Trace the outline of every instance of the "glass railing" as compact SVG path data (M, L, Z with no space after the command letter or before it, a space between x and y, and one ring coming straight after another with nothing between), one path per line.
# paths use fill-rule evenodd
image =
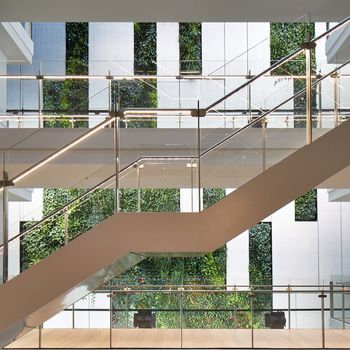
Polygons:
M128 348L132 347L137 348L349 348L350 329L333 328L330 319L332 308L330 301L332 297L349 297L349 290L337 291L326 285L227 286L221 285L116 285L110 284L88 295L70 307L8 346L8 348ZM345 312L349 312L349 306L345 306Z
M344 329L350 329L350 296L348 292L350 285L350 276L343 276L342 278L338 276L331 276L332 283L331 281L330 287L331 291L335 291L330 296L330 325L335 328Z
M6 152L3 164L15 188L37 188L41 187L58 188L62 187L76 189L63 196L61 204L65 208L59 210L58 215L50 216L50 211L57 209L53 207L43 215L50 217L34 229L21 235L16 220L8 220L12 239L9 245L10 256L14 256L23 250L20 246L20 241L31 240L36 231L45 240L51 234L41 234L46 231L57 235L49 239L56 239L58 243L55 250L76 236L88 230L105 219L104 212L95 215L100 219L80 227L77 234L73 228L70 235L64 221L69 221L68 213L79 204L83 195L83 203L97 203L105 197L98 197L105 184L112 188L108 196L105 211L108 215L123 209L120 200L124 189L136 189L135 198L137 211L148 211L141 205L144 189L188 189L187 198L193 213L203 208L203 190L210 188L238 188L263 172L306 144L306 111L304 89L270 110L243 118L238 118L226 112L224 123L231 117L239 120L239 128L223 127L216 128L214 123L215 113L211 111L204 119L201 115L201 110L171 110L133 109L114 114L93 129L87 132L80 128L62 130L60 141L65 147L53 147L50 132L55 130L48 128L41 129L36 133L29 134L28 138ZM318 110L314 107L312 116L313 136L314 140L345 120L346 116L338 119L334 123L334 111L320 115ZM313 85L317 86L330 77L335 72L341 71L347 64L344 64L313 80ZM30 145L32 159L23 157L23 143ZM292 115L285 106L298 100L299 107ZM17 265L16 271L10 272L9 276L15 276L22 268ZM52 150L44 147L49 139ZM168 211L165 206L158 211ZM59 177L51 176L60 173ZM333 119L327 123L328 117ZM46 248L47 254L52 252Z
M11 191L29 188L48 188L44 197L44 208L32 208L20 215L30 218L32 213L43 210L43 219L38 222L30 220L19 225L16 211L8 214L9 237L8 258L18 260L9 264L8 276L12 278L27 268L38 262L76 237L92 228L117 211L129 210L123 201L128 200L135 202L135 211L148 210L142 194L147 188L170 188L177 189L181 187L192 188L194 183L192 168L187 168L194 158L193 154L195 147L192 143L194 130L190 128L184 138L183 129L174 129L173 133L165 138L164 133L151 126L152 118L122 119L113 116L87 132L80 128L70 129L62 129L59 142L64 144L63 148L58 145L57 150L53 152L52 128L41 129L37 134L31 134L25 142L32 146L28 152L34 159L24 157L25 148L14 147L4 153L5 161L1 163L12 182ZM177 123L178 115L166 115L168 123ZM86 219L78 223L75 219L79 215L83 215ZM186 140L183 147L178 147L180 138ZM183 111L190 119L191 111ZM1 259L4 252L3 245L0 249ZM160 207L159 211L168 210ZM140 141L143 147L138 147Z
M193 109L198 107L204 108L237 87L238 91L207 111L213 114L211 120L216 116L216 125L223 124L234 117L238 126L242 125L239 120L249 119L274 107L288 98L305 86L305 75L295 76L284 71L285 75L278 75L268 74L240 89L241 84L247 84L250 80L248 76L236 77L225 77L220 81L207 77L178 79L174 76L171 81L166 78L157 78L157 84L153 85L149 82L134 78L125 82L113 81L124 85L130 84L129 88L133 88L134 83L148 88L147 96L152 96L152 90L157 98L156 109ZM91 92L89 96L83 94L72 97L66 96L58 89L47 90L42 98L45 104L39 109L38 102L28 104L19 102L14 105L10 104L7 112L0 115L0 128L10 128L67 127L74 128L95 126L108 115L111 110L130 108L148 108L150 101L131 100L123 106L123 103L117 103L131 97L113 95L107 85L95 93ZM321 114L330 112L337 108L338 116L350 113L350 108L345 88L349 77L345 68L324 80L320 86L315 88L313 102L313 108ZM305 108L305 99L301 96L295 101L291 101L283 107L286 113L294 114L297 109ZM328 73L335 66L331 65L323 65L321 74L313 75L313 80ZM64 108L66 98L72 98L67 103L75 107ZM85 80L74 79L74 83L89 83ZM53 80L44 80L44 85L51 84ZM38 81L31 81L35 90ZM58 80L54 83L63 83Z

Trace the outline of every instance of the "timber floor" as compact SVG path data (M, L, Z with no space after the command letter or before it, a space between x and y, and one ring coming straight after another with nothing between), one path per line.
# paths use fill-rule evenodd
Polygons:
M185 329L181 330L177 329L112 329L112 348L119 348L233 348L252 348L252 332L248 329ZM42 329L41 348L88 348L92 349L103 348L110 348L110 329ZM305 329L284 330L268 329L256 329L254 333L254 347L259 348L322 348L321 330ZM325 337L325 344L327 348L350 348L350 330L326 330ZM29 349L39 347L39 330L33 330L11 344L7 348Z

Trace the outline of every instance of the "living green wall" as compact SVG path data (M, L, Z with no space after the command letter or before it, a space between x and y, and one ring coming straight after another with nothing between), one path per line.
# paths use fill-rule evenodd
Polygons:
M262 222L249 229L249 285L258 285L259 287L254 288L255 292L253 303L253 310L267 310L272 309L272 295L267 292L258 292L255 290L271 290L271 287L263 287L266 286L271 286L273 282L272 275L272 224L269 222ZM255 311L254 317L257 326L262 326L264 323L264 317L265 311Z
M315 37L315 28L314 23L270 23L270 56L271 64L273 64L295 50L310 38ZM277 75L305 76L306 72L305 54L301 54L284 64L272 72L272 74ZM297 114L303 115L303 118L295 118L295 127L305 128L306 95L305 93L294 99L294 107ZM294 78L294 94L305 88L305 79L299 78ZM312 68L315 72L316 68L315 49L311 53ZM316 103L316 92L314 89L313 98L313 107Z
M201 38L202 36L202 32L201 23L195 22L190 23L179 23L179 45L180 65L180 69L181 73L194 74L201 74L202 68L202 42Z
M295 202L295 221L317 221L317 189L312 189L296 199Z

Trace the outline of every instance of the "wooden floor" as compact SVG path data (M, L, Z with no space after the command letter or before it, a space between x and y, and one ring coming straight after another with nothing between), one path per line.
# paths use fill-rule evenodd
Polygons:
M233 348L252 348L252 335L251 330L243 329L186 329L182 330L176 329L139 329L113 329L112 334L112 348L119 348ZM109 329L42 329L42 348L110 348L110 336ZM293 330L257 329L254 333L254 347L261 348L322 348L321 330L301 329ZM325 334L327 348L350 348L350 330L327 330ZM38 330L33 330L10 345L6 348L38 348Z

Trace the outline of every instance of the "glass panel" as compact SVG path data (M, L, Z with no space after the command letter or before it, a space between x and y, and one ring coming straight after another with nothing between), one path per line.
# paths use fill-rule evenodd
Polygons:
M300 124L298 128L291 129L289 123L286 123L286 116L284 110L284 105L273 114L269 114L264 119L260 117L252 121L245 129L231 131L223 129L221 136L223 139L213 147L209 148L202 152L201 161L201 187L238 188L264 171L279 162L298 149L305 145L305 125Z
M330 311L325 311L325 319L330 321L326 323L325 338L326 348L350 348L349 341L348 341L350 334L349 324L350 306L350 295L348 289L348 285L346 277L344 275L344 281L340 280L337 283L337 279L333 278L334 283L333 288L329 293L329 298L325 299L326 305L326 310L330 306Z
M175 291L166 291L160 292L143 290L131 291L133 292L123 291L114 292L113 301L112 323L113 327L112 332L112 341L113 347L120 348L128 348L132 347L143 348L177 348L181 347L181 332L180 303L179 292Z
M300 292L291 291L290 296L287 290L281 290L273 294L273 308L269 309L267 308L255 309L254 314L254 346L260 348L320 348L322 345L322 330L320 300L318 293ZM255 298L259 298L259 293L255 293Z
M96 291L83 298L70 307L56 315L44 323L42 333L42 347L49 348L110 348L110 332L109 328L110 320L110 302L109 293L105 291Z
M232 348L251 347L250 313L249 300L247 293L243 292L213 291L199 290L187 290L184 294L183 339L183 347L190 348L201 348L205 347L216 348Z

